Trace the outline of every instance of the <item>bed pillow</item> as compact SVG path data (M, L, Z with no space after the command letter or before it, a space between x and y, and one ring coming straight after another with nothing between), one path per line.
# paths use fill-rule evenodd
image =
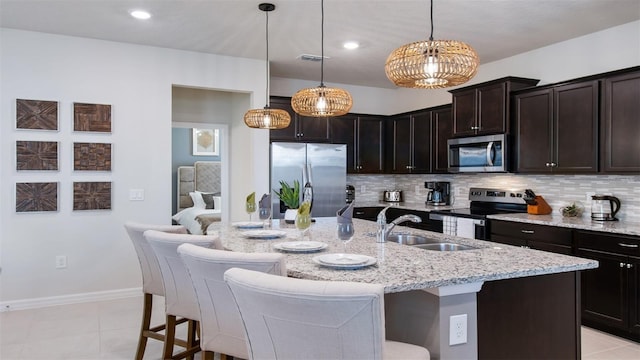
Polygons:
M190 192L189 194L194 204L194 207L197 208L205 209L206 208L206 204L201 193L197 192Z
M214 209L216 208L214 200L214 194L212 193L201 193L201 195L205 203L205 209Z

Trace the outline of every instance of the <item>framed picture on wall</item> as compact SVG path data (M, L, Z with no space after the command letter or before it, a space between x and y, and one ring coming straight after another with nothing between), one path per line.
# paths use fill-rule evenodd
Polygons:
M192 128L193 142L193 149L192 154L195 156L219 156L219 129L214 129Z

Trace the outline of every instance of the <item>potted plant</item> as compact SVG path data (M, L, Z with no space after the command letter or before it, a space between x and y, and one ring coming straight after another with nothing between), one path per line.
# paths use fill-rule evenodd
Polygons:
M281 188L279 192L274 189L274 192L285 205L287 209L285 213L285 222L290 223L294 223L297 211L300 205L300 184L298 180L293 180L293 186L290 186L287 182L280 180L280 186Z

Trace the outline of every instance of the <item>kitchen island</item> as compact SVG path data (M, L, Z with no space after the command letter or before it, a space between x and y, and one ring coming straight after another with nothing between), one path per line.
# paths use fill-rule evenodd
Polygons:
M430 251L390 242L378 244L375 239L376 223L354 219L356 234L348 246L348 252L372 256L378 260L376 265L356 270L336 270L319 266L310 260L318 253L287 254L288 276L309 279L335 281L350 281L382 284L386 290L385 307L387 319L387 338L427 346L435 359L483 358L483 343L478 341L478 313L494 302L510 303L509 296L527 293L528 289L513 290L526 281L516 279L550 279L549 283L543 282L542 289L548 293L539 295L541 299L570 299L561 305L575 310L573 315L579 314L577 289L579 282L579 271L597 267L597 261L561 255L471 239L467 239L397 226L396 232L400 231L423 235L444 241L470 246L477 249L450 252ZM299 239L299 232L292 226L274 221L273 228L287 232L286 238L267 240L246 239L241 232L228 224L216 224L209 228L209 233L219 232L224 246L229 250L247 252L275 252L273 245L279 242ZM309 231L313 240L326 242L329 246L323 252L342 252L342 244L335 236L336 218L318 218ZM449 318L454 315L467 315L467 342L449 346ZM576 330L572 337L578 345L576 351L579 358L579 318L574 318L569 328ZM484 283L488 284L491 299L485 307L480 291ZM516 319L521 315L505 312L503 318ZM492 290L493 284L501 284L506 281L505 287ZM510 334L514 337L505 341L514 340L522 334ZM552 329L534 329L543 333ZM540 283L534 287L540 290Z

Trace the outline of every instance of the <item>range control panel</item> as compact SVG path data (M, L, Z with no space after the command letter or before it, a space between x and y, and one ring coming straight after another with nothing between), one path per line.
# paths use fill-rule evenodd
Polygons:
M474 201L493 202L508 203L521 204L525 203L524 198L525 194L525 190L505 190L501 189L479 188L470 188L469 193L469 200Z

